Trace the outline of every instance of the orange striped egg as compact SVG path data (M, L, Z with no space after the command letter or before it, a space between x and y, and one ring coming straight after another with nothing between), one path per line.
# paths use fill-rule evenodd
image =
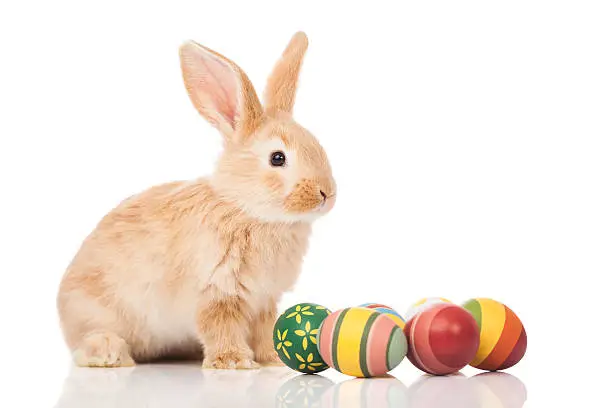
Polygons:
M405 323L404 319L400 314L390 307L382 304L376 303L366 303L359 306L359 307L363 307L375 310L386 315L392 319L396 324L402 328L404 327Z
M503 304L494 300L482 298L468 300L463 306L474 316L480 331L480 345L475 357L470 365L476 368L491 371L503 370L513 366L521 360L526 352L527 342L527 337L525 329L521 321L512 310Z
M407 341L400 327L389 317L372 309L356 307L338 310L327 317L323 322L317 336L317 343L321 357L328 365L345 374L358 377L374 377L383 375L400 364L406 354L407 348Z

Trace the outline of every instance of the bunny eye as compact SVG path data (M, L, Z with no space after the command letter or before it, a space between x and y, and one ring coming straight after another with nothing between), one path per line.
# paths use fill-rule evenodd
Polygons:
M271 166L276 167L281 167L285 165L286 161L286 157L283 151L276 151L270 154L270 162Z

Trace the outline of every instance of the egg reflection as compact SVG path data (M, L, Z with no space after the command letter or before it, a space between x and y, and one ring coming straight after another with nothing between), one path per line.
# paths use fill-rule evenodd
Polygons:
M325 393L322 398L322 407L326 408L331 407L335 408L339 407L346 408L356 407L365 408L406 407L408 402L407 388L402 382L391 376L366 379L360 378L345 381L336 385Z
M277 407L284 408L301 407L346 408L522 408L527 398L526 386L517 378L507 373L485 373L468 378L461 374L443 377L423 376L408 386L392 376L368 379L350 379L336 384L324 375L296 375L293 371L282 367L257 370L202 370L199 364L163 364L159 365L143 365L132 368L104 369L73 368L65 382L63 391L56 408L92 408L148 406L160 408L199 408L207 406L232 407Z
M401 407L420 408L519 408L523 406L527 398L526 389L523 383L512 375L499 373L486 373L469 378L461 374L443 377L423 376L408 387L394 377L367 379L351 379L335 385L325 392L321 398L321 407L328 408L397 408Z
M527 398L526 388L520 380L510 374L502 373L485 373L469 378L461 374L443 377L435 377L425 376L414 383L408 388L409 402L407 406L416 408L519 408L523 406Z
M479 407L478 396L468 377L461 374L437 377L433 376L424 376L412 384L408 389L408 402L407 406L418 408L424 407L429 408L475 408Z
M524 384L518 378L506 373L484 373L473 377L469 381L474 387L478 396L480 407L493 408L522 408L527 399L527 390Z
M304 407L321 407L321 398L325 393L329 389L333 386L333 382L327 378L319 375L300 375L285 382L278 390L276 396L276 407L281 408Z

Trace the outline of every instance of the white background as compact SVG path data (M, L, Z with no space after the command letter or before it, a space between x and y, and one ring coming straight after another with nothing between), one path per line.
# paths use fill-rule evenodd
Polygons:
M308 2L262 1L250 2L58 1L1 2L0 8L0 322L2 396L12 406L53 406L59 399L71 364L58 328L54 299L62 273L84 238L104 214L125 197L157 183L209 174L221 147L220 136L194 110L185 93L180 75L177 50L181 42L192 38L228 56L241 65L261 92L266 76L293 32L306 30L311 44L303 70L294 117L318 136L330 157L339 188L337 207L316 225L304 269L295 291L285 296L283 308L299 301L319 302L333 309L369 302L387 303L401 312L422 296L444 296L458 302L474 297L491 297L507 303L522 319L530 336L527 358L509 372L524 383L530 396L526 406L587 406L604 400L610 336L607 279L612 269L612 7L608 1L548 1ZM67 377L109 395L94 376L106 376L98 372ZM408 387L420 374L406 361L394 374ZM189 382L173 381L160 386L189 386ZM347 379L326 371L334 381ZM147 398L146 386L139 398Z

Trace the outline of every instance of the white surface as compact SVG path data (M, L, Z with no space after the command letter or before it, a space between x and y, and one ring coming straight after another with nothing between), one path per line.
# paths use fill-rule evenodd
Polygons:
M475 408L479 407L496 408L520 408L528 394L524 382L509 374L491 373L469 378L461 375L444 377L419 377L409 384L396 378L360 379L337 378L326 375L295 375L282 368L268 368L257 371L216 371L202 370L196 365L155 365L138 367L133 369L98 370L73 368L65 382L56 408L105 407L237 407L277 407L282 408L301 407L352 408L356 407L387 408L409 407L414 408Z
M0 298L3 401L15 406L95 406L82 399L99 394L100 406L224 406L241 391L272 400L284 381L273 373L200 373L196 368L138 367L133 372L77 370L62 385L70 363L58 329L54 301L61 274L82 241L104 213L129 194L164 181L197 177L211 171L222 139L197 114L184 94L176 52L182 40L194 39L235 59L261 90L268 72L293 32L302 28L311 38L296 105L295 118L318 135L332 162L339 187L337 208L316 226L302 276L294 291L284 298L283 307L302 301L318 302L333 309L368 302L387 303L402 312L421 296L444 296L456 301L483 295L507 302L524 321L529 337L528 356L511 373L525 384L530 396L525 407L606 405L610 334L607 277L612 270L612 58L612 6L609 1L456 1L375 3L258 1L254 2L74 2L60 1L1 2L0 8ZM419 373L405 362L395 375L409 388Z

